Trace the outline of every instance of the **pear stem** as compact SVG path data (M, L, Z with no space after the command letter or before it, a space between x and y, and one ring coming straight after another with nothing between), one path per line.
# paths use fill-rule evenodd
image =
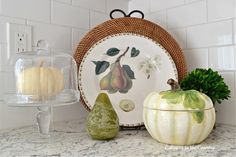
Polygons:
M122 57L125 56L129 49L129 47L127 47L127 48L124 52L124 53L119 56L116 61L117 62L119 62Z
M168 80L167 83L168 84L171 86L171 90L175 91L180 89L180 86L178 82L171 78L171 79Z

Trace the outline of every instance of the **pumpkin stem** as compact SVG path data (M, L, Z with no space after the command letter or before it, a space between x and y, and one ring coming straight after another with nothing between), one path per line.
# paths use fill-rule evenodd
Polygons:
M167 83L168 84L171 86L171 90L174 90L175 91L180 89L180 86L178 82L171 78L171 79L168 80Z
M45 62L43 61L45 60L40 60L39 63L39 67L42 67Z

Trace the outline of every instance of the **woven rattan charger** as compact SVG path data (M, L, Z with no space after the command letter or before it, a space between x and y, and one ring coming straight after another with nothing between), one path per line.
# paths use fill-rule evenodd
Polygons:
M149 38L158 43L165 48L172 58L176 66L178 73L178 77L179 81L182 80L186 73L186 65L182 49L180 47L173 37L166 31L161 27L156 24L144 19L144 14L137 10L132 11L127 16L122 10L116 9L110 13L111 19L97 26L87 33L82 39L78 45L75 51L74 57L76 61L78 66L78 70L80 71L80 65L85 55L89 50L93 46L98 42L107 37L112 35L124 33L131 33L141 35ZM124 17L113 19L113 13L119 11L124 15ZM90 109L85 102L83 98L81 98L81 102L86 109L90 112ZM135 13L141 13L141 18L132 17L130 16Z

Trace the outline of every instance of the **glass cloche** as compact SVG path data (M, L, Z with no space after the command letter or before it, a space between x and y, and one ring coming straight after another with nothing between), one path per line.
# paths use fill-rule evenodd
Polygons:
M5 75L5 80L9 82L10 81L11 86L6 86L4 94L4 101L10 106L27 107L25 106L37 107L38 111L36 117L40 134L47 137L49 136L50 124L52 117L52 108L55 106L61 106L66 105L73 104L79 101L79 94L77 80L77 66L72 56L64 53L57 53L48 51L48 45L46 41L40 40L37 45L37 50L30 52L24 52L18 53L10 59L10 65Z

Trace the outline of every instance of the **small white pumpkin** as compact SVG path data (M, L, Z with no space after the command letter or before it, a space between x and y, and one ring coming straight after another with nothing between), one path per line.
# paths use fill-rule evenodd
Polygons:
M48 98L57 94L61 92L64 88L64 77L62 72L55 68L51 67L43 67L44 62L42 61L41 61L39 66L36 66L25 69L19 74L17 82L17 86L18 92L23 94L35 96L33 97L37 98Z
M172 79L168 80L168 82L172 86L172 90L160 92L161 93L156 92L150 93L146 98L144 102L143 117L144 123L146 128L152 137L158 141L162 143L178 145L190 145L200 143L209 135L212 130L215 123L215 110L212 102L210 98L204 94L195 90L183 91L179 89L177 83Z

